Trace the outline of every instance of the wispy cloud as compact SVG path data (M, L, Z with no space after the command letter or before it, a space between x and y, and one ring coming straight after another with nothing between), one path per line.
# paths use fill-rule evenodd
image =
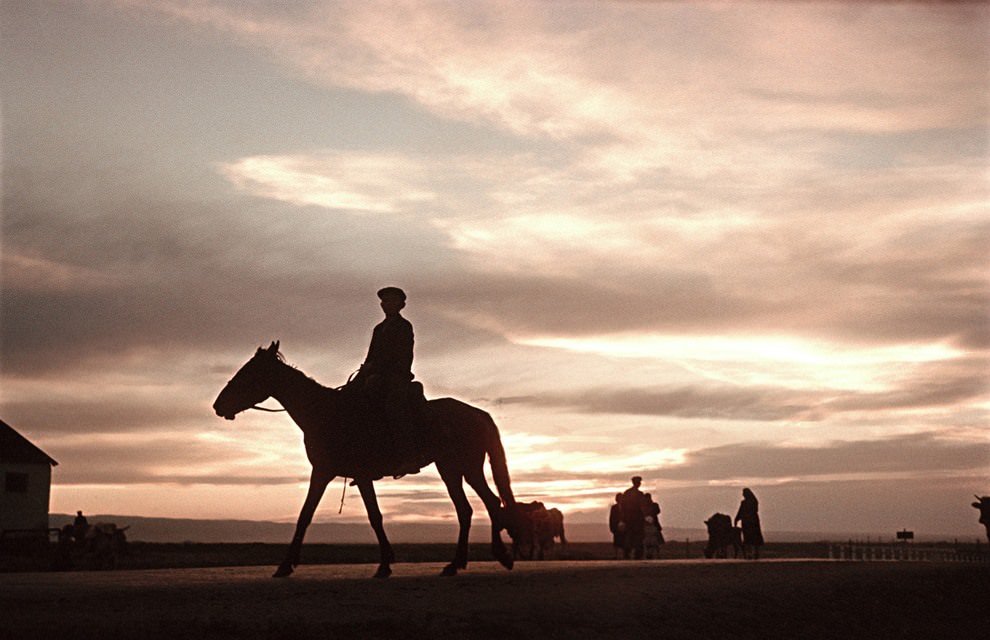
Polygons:
M385 214L403 210L403 203L421 204L437 200L437 194L418 186L425 182L421 176L403 176L417 167L416 163L403 159L395 159L383 156L373 157L348 157L344 159L328 155L320 157L255 157L242 159L232 164L222 165L221 170L236 186L255 195L281 200L301 206L311 205L360 213L364 212Z

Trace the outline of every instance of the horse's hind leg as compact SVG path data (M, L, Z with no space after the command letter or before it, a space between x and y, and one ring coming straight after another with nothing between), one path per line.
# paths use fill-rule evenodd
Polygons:
M463 488L461 473L449 471L437 463L437 468L454 504L458 519L459 527L457 546L454 560L443 569L441 575L450 576L456 575L457 570L467 568L468 546L468 540L473 510Z
M492 527L492 552L495 559L508 569L512 569L514 562L512 554L508 551L503 542L500 533L503 526L503 512L500 498L491 490L486 481L482 469L477 471L465 474L465 479L482 500L488 512ZM529 553L532 555L532 546Z

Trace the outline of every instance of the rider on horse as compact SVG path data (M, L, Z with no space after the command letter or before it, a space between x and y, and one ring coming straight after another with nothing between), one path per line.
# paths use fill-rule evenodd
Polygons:
M422 397L422 385L413 382L412 369L414 337L412 324L400 314L406 303L406 295L401 288L389 286L377 291L386 318L374 328L367 356L354 381L373 404L380 408L393 438L398 467L395 472L396 476L417 473L420 469L422 425L418 415Z

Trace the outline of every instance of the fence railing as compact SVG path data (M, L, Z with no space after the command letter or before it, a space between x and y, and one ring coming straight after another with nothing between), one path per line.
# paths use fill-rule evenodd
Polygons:
M828 559L851 561L906 561L990 564L990 553L982 549L970 549L927 547L903 543L887 544L851 543L829 544Z

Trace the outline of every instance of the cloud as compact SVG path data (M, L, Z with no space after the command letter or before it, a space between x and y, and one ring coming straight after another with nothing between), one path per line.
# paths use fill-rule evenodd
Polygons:
M666 468L655 471L658 477L672 480L685 479L715 481L736 478L761 478L764 482L779 479L827 476L839 479L848 475L865 477L898 474L908 477L918 477L956 472L976 472L985 468L990 450L984 443L946 439L935 433L922 433L879 440L832 443L825 446L774 446L767 443L750 443L713 448L686 454L684 468Z
M303 206L308 205L359 212L386 214L401 210L404 202L419 204L435 202L439 195L415 185L423 182L423 178L415 175L410 183L403 180L401 175L420 166L401 158L394 159L384 156L348 157L344 159L327 154L321 157L260 157L244 158L235 163L221 166L221 171L238 187L254 194Z
M669 4L626 6L619 2L572 8L563 22L550 6L539 3L515 3L511 12L492 6L421 2L412 3L310 4L295 12L266 12L258 7L167 2L145 8L195 24L212 26L248 44L266 49L289 68L315 83L403 95L447 119L486 121L522 136L601 142L588 157L595 166L621 176L673 162L701 173L738 164L739 151L760 168L779 166L779 145L753 145L768 131L778 129L876 132L918 129L920 123L946 128L982 122L986 106L979 87L985 82L978 60L988 52L978 24L986 12L972 7L951 11L920 11L888 6L867 8L788 6L772 3L759 7L764 19L755 24L750 18L751 8ZM905 35L923 26L935 41L953 41L954 47L920 47Z
M91 268L77 266L50 260L42 256L36 257L6 251L0 258L0 269L4 274L6 286L13 289L56 293L70 291L87 291L113 288L114 279L107 274Z
M990 385L984 375L987 361L983 358L938 360L915 365L896 360L866 364L847 364L845 368L825 366L820 376L807 378L800 367L756 358L742 362L715 359L703 365L690 364L690 358L682 355L678 360L694 370L711 372L708 381L697 380L689 384L662 384L650 386L629 381L628 386L590 387L578 385L561 392L548 390L511 401L536 407L565 408L578 413L690 418L695 419L752 421L822 422L848 416L867 423L874 416L902 413L913 421L921 420L925 410L936 416L942 411L961 410L968 406L977 407L990 391ZM734 369L745 383L731 383ZM856 373L861 373L868 384L860 385ZM935 421L946 421L945 417L935 417Z
M432 392L467 398L497 413L517 458L520 490L535 496L558 492L577 510L621 487L635 465L685 493L752 477L782 486L803 470L799 483L902 481L917 489L917 475L938 473L923 451L957 479L975 474L974 444L986 418L990 294L986 279L986 8L972 5L700 5L689 3L555 3L244 3L128 0L79 4L69 19L45 6L4 5L12 99L5 102L2 285L3 411L60 460L59 475L71 483L169 483L193 494L198 483L270 483L275 497L307 468L292 424L248 418L232 437L209 411L212 397L255 347L280 338L289 361L332 385L358 365L379 312L373 292L386 283L405 287L417 333L417 374ZM405 498L397 488L388 503L406 516ZM429 506L445 496L415 484Z
M631 473L638 473L649 481L670 488L752 484L769 486L790 482L866 481L872 478L881 481L898 478L907 480L936 477L977 476L985 469L990 457L990 448L980 439L948 437L939 432L923 432L877 439L834 441L817 444L803 444L751 441L685 450L677 455L666 455L661 451L644 451L639 465L582 471L563 469L554 469L554 480L572 482L582 486L619 486L627 482ZM514 482L538 484L545 481L547 469L516 469L513 474ZM646 462L652 456L654 464ZM601 489L605 496L609 489Z
M43 445L59 462L54 480L59 485L84 485L112 487L122 485L238 485L251 484L276 486L306 482L309 474L300 434L288 429L273 429L256 419L240 419L235 431L226 423L213 429L185 430L150 424L126 434L78 430L72 433L47 433Z
M553 279L557 290L585 290L572 304L553 299L556 326L564 328L585 320L589 328L610 324L595 309L642 306L644 311L610 319L617 330L629 319L639 319L641 329L660 321L678 327L681 314L686 324L728 322L742 332L766 324L769 317L783 330L798 334L828 332L841 339L914 342L949 335L963 344L984 345L990 328L985 315L990 292L972 269L985 231L976 210L961 209L948 232L944 225L932 225L927 210L864 219L860 210L844 214L874 228L852 238L834 224L810 230L789 212L781 215L738 208L688 216L636 213L617 219L612 216L610 188L603 183L579 183L577 202L563 200L576 194L562 178L536 187L526 177L538 174L532 158L523 156L507 176L503 163L389 156L372 161L389 164L404 182L387 189L396 196L383 198L345 177L365 173L360 167L370 159L335 156L265 159L279 166L256 194L297 202L334 202L335 193L353 194L350 202L380 202L379 211L427 222L446 242L452 259L472 270L471 279L485 278L489 290L497 289L499 276L522 287L533 272L541 276L531 281L542 289ZM530 332L547 322L538 309L529 308L530 317L502 318L503 328ZM444 206L423 205L445 176L456 175L462 187L448 194ZM515 205L509 214L495 204L466 194L491 193ZM335 188L296 191L299 184L326 178ZM637 196L652 199L655 213L670 206L663 193ZM285 178L299 162L310 166L299 178ZM828 295L829 323L821 323L822 297ZM692 254L711 256L705 263L691 259ZM598 293L608 305L594 304ZM865 295L875 302L864 308Z
M8 383L16 387L13 393L9 390L5 393L4 414L24 432L44 433L48 437L76 433L103 434L113 433L123 435L162 430L192 433L201 431L203 418L208 415L208 402L189 402L188 396L174 390L170 392L167 385L105 384L95 386L91 380L79 385L77 393L68 394L62 385L37 395L33 391L20 400L13 399L25 385L12 381Z
M410 224L386 246L419 268L428 263L399 248L428 229L445 244L447 263L468 268L473 289L532 288L536 302L520 307L504 296L488 326L533 333L551 324L568 333L705 326L718 331L747 331L771 322L784 334L828 333L847 340L927 341L950 335L967 345L987 344L986 287L966 276L984 232L973 214L954 220L955 237L926 242L944 226L925 223L949 193L960 199L959 207L980 201L981 194L961 185L976 184L986 149L971 151L966 166L917 167L930 157L911 145L910 173L899 168L875 173L843 172L841 194L826 171L836 155L858 157L886 133L831 127L821 116L822 103L836 102L889 112L930 98L907 79L972 87L973 66L957 66L957 50L944 48L902 67L903 46L895 35L919 18L914 12L892 11L881 39L885 47L858 40L885 12L793 11L771 5L776 20L753 26L736 11L671 6L636 9L641 28L621 34L595 13L576 13L569 26L558 25L536 5L523 5L517 14L421 3L383 12L361 6L315 4L267 15L263 8L174 2L151 5L124 3L200 25L212 25L266 51L314 83L404 94L443 118L484 121L539 143L545 137L559 146L478 159L404 152L351 152L250 156L222 164L224 174L247 193L295 205L293 216L313 205L389 215L389 221L364 234L345 255L359 257L361 247L399 216ZM225 230L241 228L240 239L198 240L197 255L181 254L193 274L229 264L206 253L220 245L231 260L250 255L238 268L258 265L292 274L291 290L315 290L329 269L317 269L310 284L299 274L326 256L289 231L278 246L258 244L265 223L223 216ZM287 286L258 273L255 290L236 289L246 275L220 271L234 286L198 295L239 311L264 288ZM592 156L632 158L654 146L674 155L664 162L628 160L640 168L604 172ZM781 56L782 42L801 51L840 50L843 75L807 56ZM933 28L944 38L958 31L965 47L977 46L965 23L937 13ZM127 239L172 238L171 251L188 249L167 230L150 228L127 233ZM149 270L170 257L161 240L143 248ZM744 125L753 109L722 100L728 94L767 108L757 125ZM907 119L944 130L944 108ZM975 126L962 107L984 102L961 97L948 112ZM884 82L873 72L874 48L883 51ZM627 18L630 8L606 4L597 10ZM908 260L896 245L910 237L917 253ZM607 102L611 109L591 108L574 94ZM617 57L594 55L603 48L631 52ZM806 216L828 215L828 224L806 224ZM313 232L314 215L304 217L310 238L327 237ZM666 144L656 132L682 137L682 143ZM917 65L954 73L916 74ZM913 211L933 191L939 202ZM905 151L892 142L889 155L903 160ZM547 296L546 290L581 293L577 297ZM436 245L426 242L416 248L435 256ZM808 121L798 126L788 120L795 111ZM491 60L492 42L498 42L499 65ZM823 199L831 203L827 215L816 212ZM827 296L828 322L822 323L822 300ZM884 208L870 206L879 188ZM707 58L698 54L727 37ZM924 304L926 295L939 295L937 305ZM838 19L846 30L825 28ZM970 256L953 264L945 256ZM781 65L800 65L781 75Z

